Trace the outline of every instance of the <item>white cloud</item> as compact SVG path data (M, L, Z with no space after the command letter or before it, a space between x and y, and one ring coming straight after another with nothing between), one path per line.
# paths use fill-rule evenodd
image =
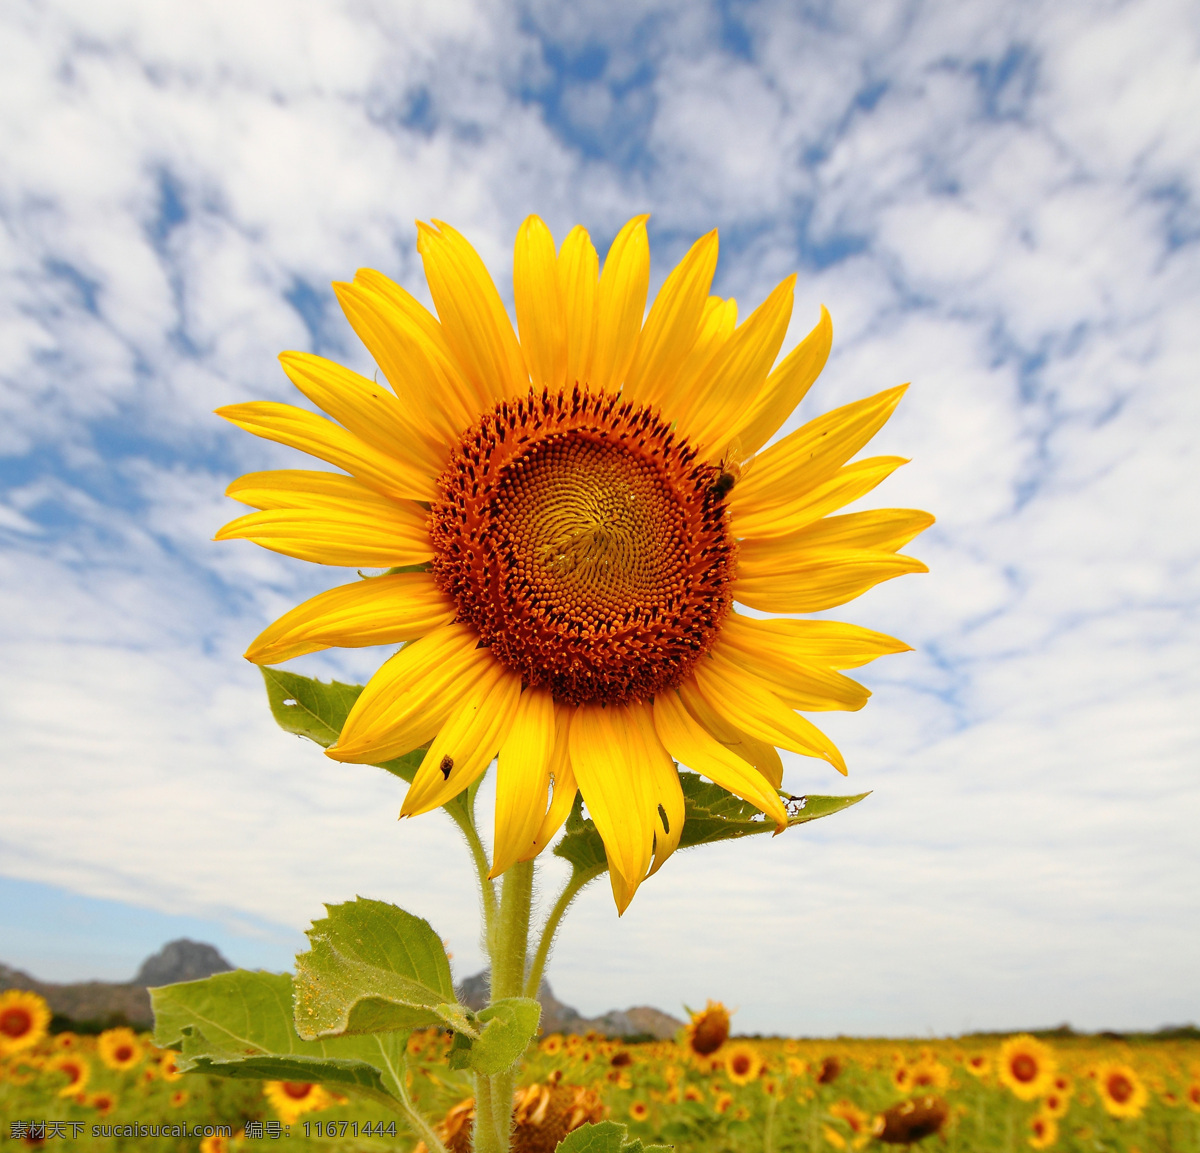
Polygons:
M746 13L749 58L721 47L716 13L697 6L292 5L113 3L12 7L0 69L0 225L0 445L14 481L0 512L6 653L0 684L9 749L0 872L164 909L301 926L325 901L369 891L431 917L467 969L478 961L471 884L448 825L432 816L393 826L399 786L381 773L338 766L273 729L242 648L272 617L341 576L210 536L234 510L219 494L236 473L297 458L221 426L209 411L224 402L290 396L275 354L312 343L363 372L373 371L326 287L364 265L380 267L426 300L412 219L447 218L474 240L506 293L515 226L539 210L560 236L580 219L603 238L634 211L653 210L657 284L693 237L719 224L726 244L718 286L748 313L781 277L801 267L793 341L830 305L836 352L796 420L908 379L913 388L871 450L913 457L868 503L932 508L940 522L913 546L932 574L890 583L833 614L903 636L918 650L863 671L876 696L862 714L817 717L843 747L866 805L788 837L681 856L648 884L619 925L600 886L583 898L550 971L560 995L586 1009L717 996L743 1006L742 1029L917 1031L1057 1022L1151 1026L1194 1013L1183 997L1196 964L1194 723L1197 530L1188 502L1193 471L1198 132L1188 99L1200 83L1195 26L1185 5L1152 0L1080 11L1045 5L840 6L819 21L764 4ZM793 758L787 776L794 791L838 791L828 771ZM377 652L308 660L303 668L365 677Z

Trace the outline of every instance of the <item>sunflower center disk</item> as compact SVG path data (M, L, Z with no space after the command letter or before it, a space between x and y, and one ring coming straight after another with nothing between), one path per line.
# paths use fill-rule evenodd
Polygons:
M465 436L440 481L442 499L431 508L430 529L437 554L432 566L436 582L456 600L460 619L471 623L499 661L520 674L527 685L550 689L561 704L622 703L646 699L681 682L714 639L729 608L728 592L735 566L735 546L727 531L723 491L716 485L718 470L702 461L651 409L577 389L501 403Z

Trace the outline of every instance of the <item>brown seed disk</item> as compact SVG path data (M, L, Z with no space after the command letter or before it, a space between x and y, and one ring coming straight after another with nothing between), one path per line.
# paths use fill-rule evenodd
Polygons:
M440 500L431 507L429 526L436 554L431 569L438 585L455 599L460 620L471 623L499 661L519 674L527 686L548 688L560 704L621 704L647 699L680 683L714 640L730 606L729 589L737 561L717 469L701 460L652 409L576 388L500 403L464 436L440 480Z

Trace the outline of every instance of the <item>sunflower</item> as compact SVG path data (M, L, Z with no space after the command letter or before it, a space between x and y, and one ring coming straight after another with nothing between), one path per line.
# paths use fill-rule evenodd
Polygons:
M552 1153L567 1134L585 1124L601 1122L608 1111L595 1091L578 1085L560 1084L557 1078L516 1089L513 1097L512 1146L514 1153ZM475 1117L475 1098L467 1098L452 1107L435 1129L449 1153L469 1153L472 1146L472 1133ZM413 1153L427 1153L427 1144L422 1141L415 1146Z
M87 1104L102 1116L108 1116L117 1105L117 1097L109 1091L100 1091L88 1097Z
M997 1073L999 1080L1021 1100L1029 1101L1043 1095L1051 1087L1057 1070L1053 1051L1049 1046L1029 1035L1023 1034L1008 1039L1001 1045L997 1058Z
M764 1067L763 1058L755 1047L745 1042L739 1042L729 1046L726 1050L724 1064L727 1075L733 1083L740 1086L748 1084L760 1075Z
M158 1056L158 1071L164 1081L175 1082L183 1078L184 1074L179 1071L177 1064L179 1054L173 1050L164 1050Z
M683 1043L691 1053L705 1058L718 1051L728 1038L730 1025L730 1015L723 1003L709 999L704 1010L697 1012L688 1009L690 1020L684 1031Z
M1190 1082L1184 1094L1184 1100L1190 1110L1200 1113L1200 1080Z
M1140 1116L1149 1099L1149 1093L1145 1084L1132 1067L1121 1062L1109 1061L1101 1064L1096 1071L1097 1090L1104 1109L1112 1116L1120 1118L1135 1118Z
M649 1109L646 1103L639 1100L634 1100L629 1107L629 1115L632 1120L639 1122L645 1121L649 1114Z
M727 1091L718 1089L714 1087L714 1100L713 1107L715 1112L719 1114L724 1114L731 1106L733 1102L733 1096Z
M329 1095L319 1084L284 1081L268 1081L263 1084L263 1092L282 1120L289 1125L304 1113L324 1109L332 1103Z
M543 1039L540 1044L541 1049L546 1055L554 1056L560 1053L563 1049L563 1038L561 1034L555 1033Z
M177 1090L170 1095L169 1104L175 1108L179 1108L185 1105L189 1099L190 1095L188 1091L184 1090Z
M418 244L437 317L377 271L334 286L345 313L395 392L318 356L289 352L280 361L295 386L339 424L287 404L256 402L222 408L218 414L252 433L303 450L346 473L288 470L246 475L227 494L258 510L223 527L216 539L244 538L286 555L328 565L393 570L324 592L282 616L250 645L248 660L267 665L326 648L405 643L366 684L328 755L339 761L376 763L426 748L400 815L424 814L452 800L498 758L493 877L542 851L569 813L578 788L606 847L618 910L679 844L685 807L675 762L689 766L760 809L783 830L780 747L846 768L834 743L795 710L859 709L869 690L837 672L910 647L880 633L823 620L759 619L733 611L733 601L770 614L812 613L845 603L883 580L926 568L898 551L934 519L925 512L895 509L828 515L871 490L905 460L885 455L847 464L889 417L905 390L900 386L826 414L764 449L823 368L833 334L828 316L772 371L792 314L793 276L738 326L736 303L708 295L718 254L715 230L698 241L668 278L643 322L650 273L645 217L633 218L617 235L602 268L586 231L574 228L558 250L544 222L530 216L517 233L514 292L519 340L481 258L457 231L439 222L418 225Z
M44 998L31 991L12 989L0 993L0 1057L9 1055L38 1044L46 1035L52 1014Z
M136 1067L142 1059L144 1050L134 1031L126 1026L103 1031L97 1040L97 1052L102 1062L109 1068L116 1071L124 1071Z
M1044 1111L1040 1111L1030 1119L1028 1144L1035 1149L1045 1149L1054 1145L1058 1139L1058 1125L1056 1117Z
M65 1074L68 1080L58 1091L58 1096L63 1097L75 1096L83 1090L90 1078L91 1068L87 1060L80 1053L65 1053L53 1057L45 1063L45 1068L52 1072Z
M991 1062L989 1057L985 1054L980 1053L971 1055L964 1060L964 1067L974 1076L981 1079L987 1077L991 1069Z

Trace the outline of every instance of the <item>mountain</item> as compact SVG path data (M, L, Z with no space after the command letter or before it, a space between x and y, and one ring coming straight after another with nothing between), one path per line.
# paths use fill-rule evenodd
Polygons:
M125 1024L140 1028L152 1028L153 1020L147 987L203 978L233 968L213 946L179 938L167 944L157 953L145 960L131 982L108 982L96 981L61 984L41 981L22 971L0 964L0 991L15 988L33 991L44 997L58 1019L55 1025L89 1031Z
M611 1037L651 1035L658 1039L670 1039L684 1026L683 1022L653 1007L638 1006L623 1010L612 1010L596 1018L585 1018L576 1009L557 1000L548 981L543 979L539 988L538 999L542 1006L541 1030L544 1035L558 1032L582 1034L592 1031ZM490 972L486 969L464 979L455 989L459 1000L473 1010L479 1010L487 1004L490 979Z

